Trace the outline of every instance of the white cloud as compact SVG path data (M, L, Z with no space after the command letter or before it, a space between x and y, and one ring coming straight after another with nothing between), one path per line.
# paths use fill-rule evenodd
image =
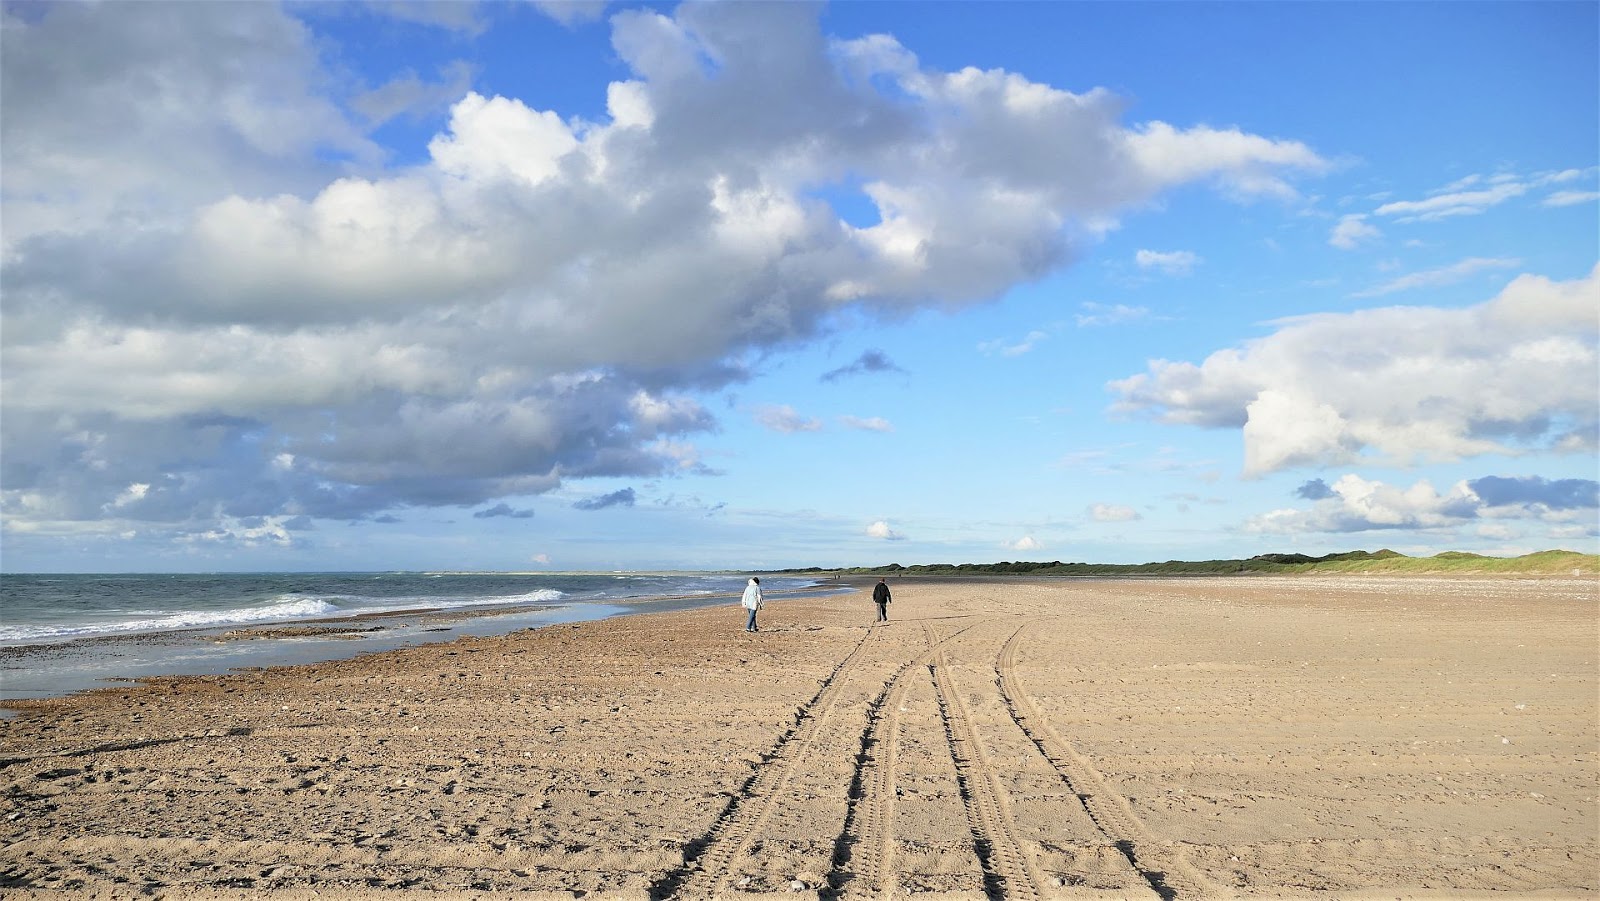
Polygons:
M1342 217L1331 232L1328 243L1338 249L1353 250L1363 243L1380 237L1382 233L1379 229L1365 221L1368 217L1363 214L1350 214Z
M285 523L286 517L257 517L239 518L223 515L212 528L181 534L178 538L180 543L192 545L223 545L249 547L268 545L286 547L294 544L294 539Z
M1038 330L1032 330L1020 342L1012 343L999 339L982 342L978 345L979 351L987 355L997 354L1008 357L1016 357L1030 352L1041 342L1049 337L1048 333Z
M453 0L368 0L367 4L369 8L397 19L437 27L475 37L485 30L485 23L479 16L478 4Z
M839 417L840 423L850 429L880 432L893 432L893 426L886 420L881 417L870 417L864 418L851 415L844 415Z
M1509 541L1523 538L1524 532L1503 523L1486 523L1477 527L1475 531L1478 536L1486 539L1502 541Z
M812 432L822 430L823 424L820 419L803 416L789 405L765 405L755 409L755 418L758 423L771 430L783 433Z
M1142 306L1131 306L1120 304L1109 305L1092 302L1085 302L1079 305L1083 312L1074 315L1077 327L1084 328L1114 325L1143 320L1151 318L1150 310Z
M1521 261L1515 259L1469 258L1447 266L1409 274L1352 295L1359 298L1375 297L1407 290L1442 286L1455 283L1479 272L1517 267Z
M1561 207L1589 203L1600 200L1600 192L1592 191L1558 191L1549 195L1541 202L1543 206L1552 207Z
M416 118L446 109L468 92L475 72L473 66L463 61L455 61L440 68L438 80L430 82L422 79L413 71L407 70L379 87L350 98L350 106L364 117L369 124L381 124L401 116Z
M1188 275L1202 259L1192 251L1183 251L1161 252L1141 249L1136 252L1135 262L1142 269L1156 269L1170 275Z
M1126 522L1142 519L1142 515L1131 506L1099 503L1095 503L1088 508L1088 513L1093 520L1099 522Z
M1008 549L1016 551L1035 551L1043 548L1044 545L1031 536L1023 536L1022 538L1009 542L1005 545Z
M6 12L0 93L6 117L3 404L6 515L62 522L99 519L130 483L151 488L116 513L177 523L247 516L367 517L396 505L460 505L550 490L566 479L700 470L687 436L715 425L688 396L737 382L750 353L814 340L849 306L890 314L984 302L1066 264L1075 247L1178 185L1206 182L1239 199L1295 194L1288 179L1327 168L1308 146L1240 132L1121 121L1123 102L1103 89L1077 95L1000 70L937 71L887 36L831 42L820 32L817 8L798 4L684 4L671 15L627 9L609 19L616 56L629 74L608 87L602 121L581 121L509 96L462 93L424 159L391 169L362 128L438 101L469 74L450 68L429 83L402 69L376 89L352 84L308 25L272 4L44 4L25 17ZM406 6L392 13L470 33L481 26L473 8ZM856 228L816 197L857 187L880 221ZM820 422L778 415L769 426L805 430Z
M1401 222L1422 221L1435 221L1451 217L1480 214L1505 201L1525 194L1529 189L1528 184L1512 181L1498 184L1484 190L1444 193L1418 201L1396 201L1381 205L1375 211L1378 216L1397 216Z
M1347 473L1332 484L1330 497L1316 502L1311 508L1277 510L1254 518L1247 523L1247 531L1284 534L1306 532L1338 533L1390 529L1424 529L1453 527L1473 517L1479 501L1463 481L1442 495L1426 480L1420 480L1408 488L1400 488Z
M1576 520L1592 522L1600 489L1592 480L1545 481L1541 478L1508 479L1495 477L1460 481L1441 493L1425 478L1405 488L1347 473L1318 495L1311 507L1280 509L1250 519L1245 526L1248 531L1273 534L1338 533L1400 529L1413 530L1447 530L1473 524L1477 535L1501 541L1521 537L1523 531L1510 524L1515 521L1561 524ZM1496 494L1518 493L1526 496L1521 502L1482 494L1491 490ZM1552 506L1553 494L1563 499Z
M533 0L534 5L542 12L557 21L569 26L599 20L603 15L609 0Z
M53 4L27 16L7 7L0 35L0 105L5 111L5 165L0 177L5 189L4 247L15 253L29 239L54 233L124 243L153 226L167 228L184 221L195 205L219 199L231 191L270 192L313 190L338 170L337 159L377 160L379 152L325 95L314 38L305 27L276 4ZM114 222L128 230L110 235L87 235Z
M1391 465L1454 460L1486 453L1514 454L1535 449L1593 453L1600 397L1596 376L1600 268L1582 278L1562 283L1527 274L1514 279L1493 300L1468 308L1398 307L1284 319L1274 333L1243 345L1217 351L1200 364L1153 360L1147 372L1108 384L1122 412L1151 412L1169 423L1241 429L1245 445L1245 474L1258 475L1295 466L1346 463L1371 455Z
M874 539L893 541L904 540L905 536L893 530L887 520L880 520L869 524L864 533Z

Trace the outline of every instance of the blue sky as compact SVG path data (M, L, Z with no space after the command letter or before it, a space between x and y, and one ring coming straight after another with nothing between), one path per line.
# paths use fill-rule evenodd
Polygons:
M0 564L6 571L757 568L1025 560L1133 562L1389 547L1406 553L1600 550L1596 449L1600 396L1600 9L1591 3L721 3L211 3L5 4L0 86L0 353Z

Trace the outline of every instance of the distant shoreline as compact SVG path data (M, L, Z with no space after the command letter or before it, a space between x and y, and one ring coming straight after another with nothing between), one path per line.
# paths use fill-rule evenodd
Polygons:
M1445 552L1429 557L1410 557L1387 549L1374 552L1352 551L1314 557L1301 554L1265 554L1243 559L1153 562L1140 564L1113 564L1046 562L1005 562L986 564L892 564L874 567L823 568L818 567L770 570L773 575L828 577L934 576L938 577L993 576L1024 576L1058 578L1085 577L1174 577L1273 575L1307 575L1486 576L1594 577L1600 573L1600 555L1553 549L1514 557L1494 557L1464 552Z

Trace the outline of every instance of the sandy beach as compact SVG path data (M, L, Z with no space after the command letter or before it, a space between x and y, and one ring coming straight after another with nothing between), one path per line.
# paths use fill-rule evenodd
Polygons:
M455 898L890 898L1587 898L1600 894L1598 589L1594 579L1349 578L895 581L890 623L874 626L866 593L771 602L758 634L746 634L736 606L620 617L258 672L164 679L66 698L16 703L18 715L0 723L0 890L9 898L368 898L408 891Z

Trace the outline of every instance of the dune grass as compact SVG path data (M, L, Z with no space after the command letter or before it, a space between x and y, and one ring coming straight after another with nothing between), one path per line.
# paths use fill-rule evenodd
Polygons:
M1141 576L1283 574L1506 575L1593 577L1600 575L1600 556L1563 550L1549 550L1516 557L1495 557L1457 551L1445 552L1429 557L1411 557L1386 549L1373 552L1353 551L1314 557L1301 554L1264 554L1246 559L1154 562L1139 564L1111 564L1047 562L1005 562L985 564L933 564L906 566L896 564L874 567L789 569L783 573L845 575L1002 575L1081 576Z

